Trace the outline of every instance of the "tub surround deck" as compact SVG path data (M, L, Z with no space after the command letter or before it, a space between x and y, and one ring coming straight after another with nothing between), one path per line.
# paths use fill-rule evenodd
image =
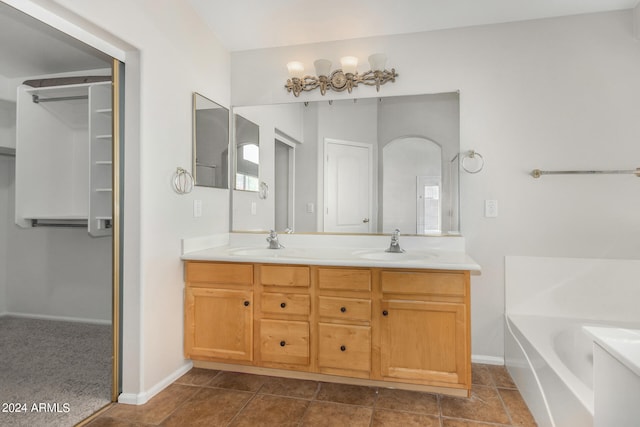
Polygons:
M640 329L606 328L585 326L584 330L591 335L596 343L618 360L631 371L640 377Z
M535 418L539 426L593 426L599 412L613 412L619 415L621 411L610 411L611 401L601 397L615 393L598 393L598 380L594 381L594 343L608 347L610 353L617 353L628 362L639 356L630 349L630 343L620 340L619 336L640 338L635 332L629 335L629 329L640 330L640 312L637 308L637 302L640 298L640 285L637 279L640 275L640 260L521 257L506 257L506 308L505 358L507 367ZM616 423L599 425L637 425ZM639 396L636 392L633 397L636 403Z

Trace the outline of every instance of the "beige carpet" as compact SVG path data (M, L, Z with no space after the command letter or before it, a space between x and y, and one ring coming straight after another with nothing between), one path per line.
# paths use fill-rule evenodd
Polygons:
M111 378L111 326L57 321L5 317L0 317L0 426L26 426L31 427L72 426L110 402Z

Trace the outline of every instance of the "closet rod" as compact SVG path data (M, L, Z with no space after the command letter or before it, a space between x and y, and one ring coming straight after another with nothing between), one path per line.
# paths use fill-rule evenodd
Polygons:
M46 220L31 219L31 223L32 227L69 227L76 228L80 227L85 228L87 227L87 221L81 222L49 222Z
M635 170L582 170L552 171L547 171L538 169L534 169L531 174L535 178L539 178L543 175L570 174L576 175L581 174L632 174L640 178L640 168L636 168Z
M32 101L35 103L47 102L58 101L77 100L84 99L88 99L88 95L72 96L61 97L41 98L37 94L33 94L32 97Z

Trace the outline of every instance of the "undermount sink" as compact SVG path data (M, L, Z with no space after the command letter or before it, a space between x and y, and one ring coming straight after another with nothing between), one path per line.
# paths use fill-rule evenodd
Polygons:
M238 248L230 251L230 254L240 256L247 256L270 257L286 256L290 257L297 256L297 251L284 248L277 249L261 248Z
M370 260L381 261L413 261L433 257L433 255L425 253L403 252L399 253L391 252L385 252L383 249L378 251L374 251L358 252L354 253L357 257Z

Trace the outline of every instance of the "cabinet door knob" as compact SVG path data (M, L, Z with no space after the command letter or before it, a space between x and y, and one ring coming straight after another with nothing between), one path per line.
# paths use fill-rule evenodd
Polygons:
M249 306L250 304L250 302L248 301L244 301L244 303L243 303L245 307Z
M286 307L286 303L284 302L283 301L280 305L281 308L285 308Z
M347 311L346 306L345 308L344 306L340 308L340 310L343 314L344 313Z
M280 346L283 347L287 344L286 343L285 341L280 341Z
M388 311L387 310L383 310L382 313L383 316L387 316L388 315Z
M342 345L341 345L340 349L342 352L346 351L346 346Z

